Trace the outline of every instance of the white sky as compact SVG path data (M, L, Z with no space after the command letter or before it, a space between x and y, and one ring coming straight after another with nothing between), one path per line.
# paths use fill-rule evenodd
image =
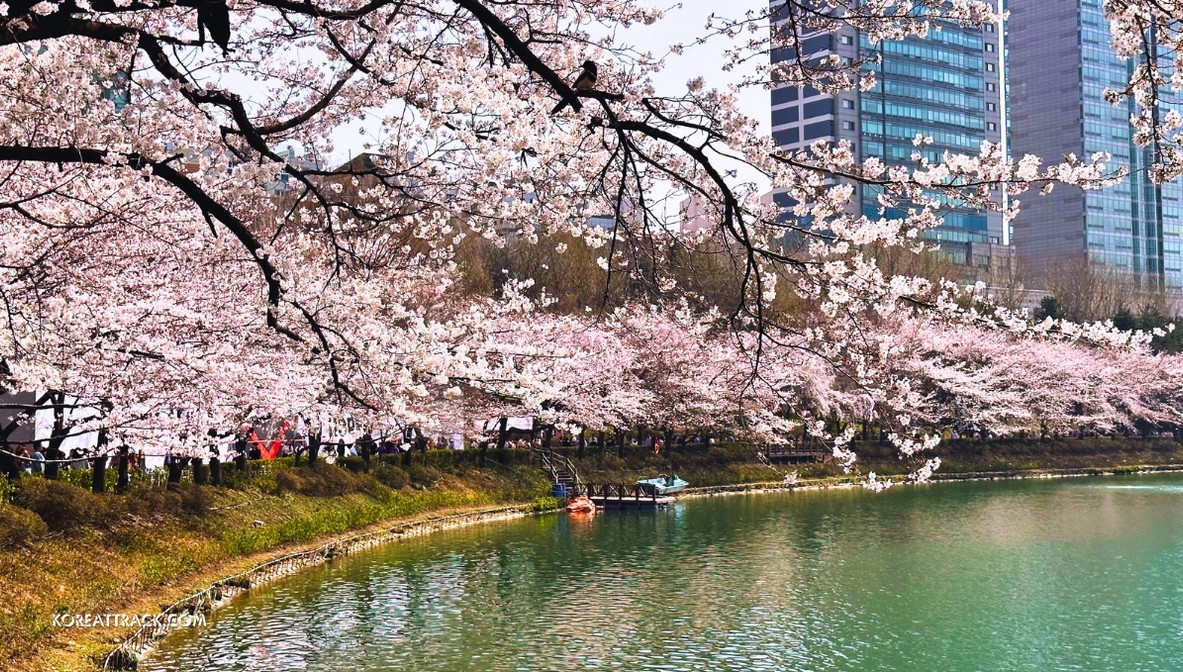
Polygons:
M671 44L680 43L688 45L706 32L704 28L708 16L712 14L733 19L742 19L749 10L762 11L768 7L768 0L682 0L671 7L669 1L649 0L646 4L656 7L670 7L662 20L651 26L636 26L623 35L622 41L657 55L665 53ZM653 78L657 91L683 92L689 80L699 76L703 77L707 88L724 88L755 72L753 67L738 68L726 73L722 68L724 51L736 43L725 38L716 37L705 44L687 48L682 54L667 56L665 69ZM770 133L770 92L760 87L748 87L740 91L740 108L743 113L759 122L759 132ZM771 187L768 180L751 169L739 164L723 164L725 169L729 167L737 169L737 181L753 181L759 184L762 192Z
M677 43L689 44L703 34L707 17L712 13L731 18L742 18L747 10L761 10L767 7L767 0L683 0L675 5L669 0L645 0L649 6L667 8L665 18L651 26L638 25L618 34L618 42L658 56L667 52L670 45ZM742 79L744 74L742 70L722 71L723 52L733 44L723 38L715 38L706 44L687 48L681 55L668 55L665 69L653 78L658 93L668 92L674 96L685 91L686 82L702 75L708 88L723 88ZM757 86L741 91L740 102L742 111L758 121L762 132L768 132L770 115L768 91ZM335 132L333 139L341 161L362 151L368 135L379 129L367 128L367 134L359 134L359 125L352 124ZM738 168L737 181L755 181L761 184L761 190L767 189L767 180L753 171L737 165L721 164L724 169Z

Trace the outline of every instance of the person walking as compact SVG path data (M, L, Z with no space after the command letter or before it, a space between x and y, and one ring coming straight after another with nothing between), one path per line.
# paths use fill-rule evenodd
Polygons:
M46 458L40 449L40 444L34 444L33 451L31 456L32 460L32 473L37 474L42 474L43 472Z

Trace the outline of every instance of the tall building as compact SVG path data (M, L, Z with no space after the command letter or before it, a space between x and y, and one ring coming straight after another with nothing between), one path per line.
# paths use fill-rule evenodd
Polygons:
M1035 154L1053 162L1069 154L1086 158L1099 151L1110 153L1113 167L1128 166L1131 178L1116 187L1092 192L1058 185L1049 197L1025 196L1014 226L1016 251L1024 266L1038 276L1054 271L1058 265L1087 259L1135 275L1146 289L1183 287L1183 183L1154 185L1144 171L1152 158L1148 150L1134 146L1129 118L1134 111L1132 101L1114 107L1103 98L1105 88L1122 89L1129 80L1133 64L1120 61L1109 48L1111 37L1100 0L1010 0L1009 42L1010 48L1012 155Z
M912 154L922 150L931 161L939 161L944 152L977 155L984 140L1003 143L1005 111L1001 30L992 24L980 30L947 23L923 37L873 44L850 26L833 32L801 35L801 57L810 60L836 55L848 63L863 61L876 74L876 85L870 90L828 95L811 87L781 86L771 91L773 136L779 146L790 150L804 149L817 140L850 141L858 158L880 157L890 165L915 165ZM1001 214L972 209L955 202L943 209L944 224L927 235L941 244L941 251L961 263L985 265L996 252L995 246L1008 244L1009 232L1003 230ZM874 187L858 186L859 206L868 217L903 217L903 211L889 210L881 215ZM793 49L777 49L772 54L773 63L798 58ZM912 142L917 135L931 136L933 143L919 151ZM789 30L788 16L777 15L772 30ZM789 206L786 193L777 193L776 201ZM774 10L784 4L778 0L771 5Z

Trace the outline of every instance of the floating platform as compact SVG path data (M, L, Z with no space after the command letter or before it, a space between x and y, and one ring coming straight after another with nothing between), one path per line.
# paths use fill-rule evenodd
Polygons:
M606 509L655 509L667 507L676 500L671 496L659 496L650 488L641 487L636 484L587 484L585 495L598 507L602 507Z
M589 497L597 507L601 507L607 509L654 509L667 507L677 500L671 496L664 496L653 498L638 498L600 497Z

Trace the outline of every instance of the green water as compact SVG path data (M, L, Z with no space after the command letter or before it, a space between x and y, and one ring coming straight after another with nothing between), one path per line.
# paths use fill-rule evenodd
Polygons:
M445 532L372 550L255 590L211 618L210 627L173 634L141 668L149 670L873 670L967 671L972 670L1183 670L1183 476L954 484L895 489L878 495L860 491L807 492L689 500L663 512L610 513L585 522L554 514Z

